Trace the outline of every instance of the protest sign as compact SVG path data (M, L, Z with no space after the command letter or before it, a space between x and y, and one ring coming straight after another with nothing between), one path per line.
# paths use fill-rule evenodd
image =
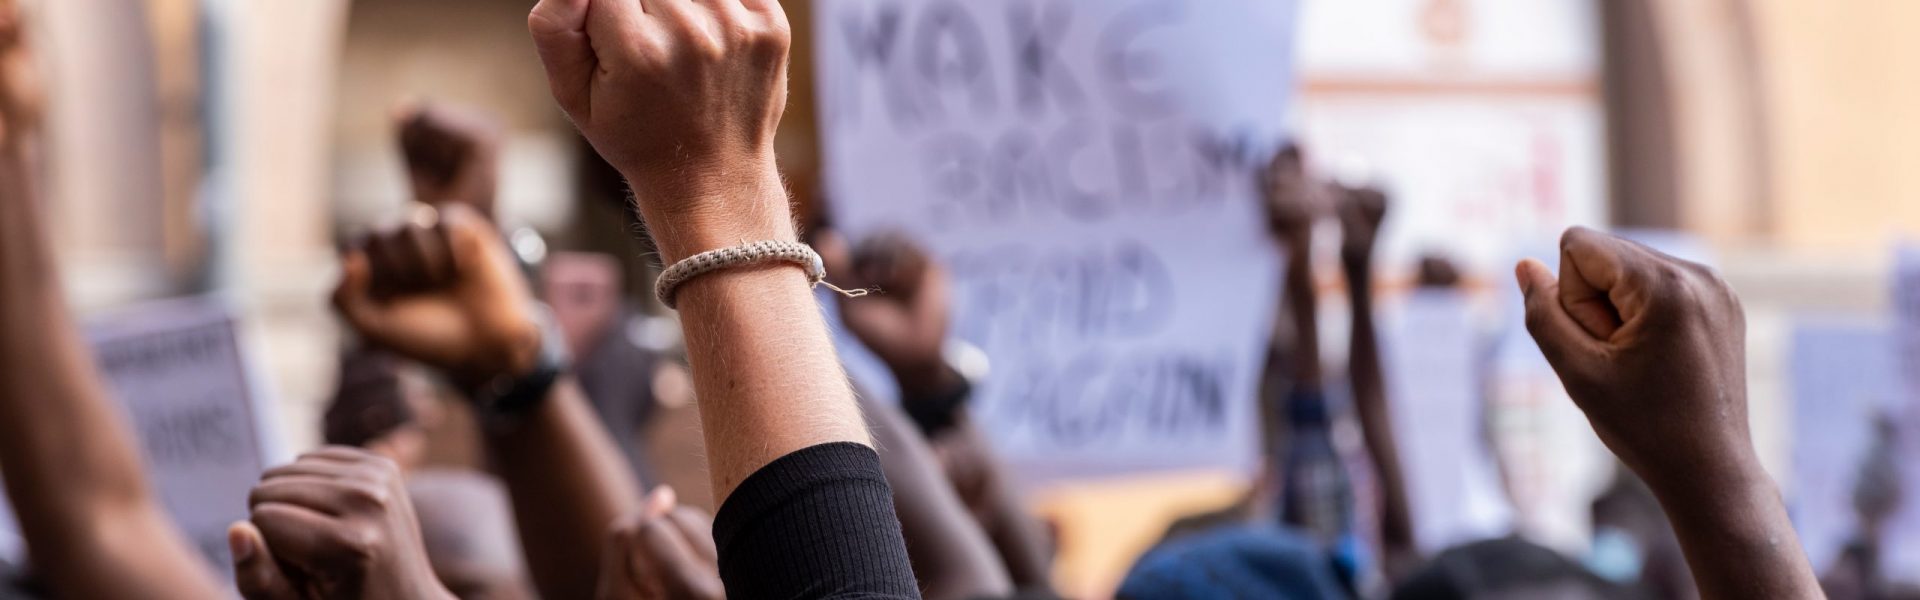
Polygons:
M246 498L270 458L280 452L276 439L262 434L271 422L242 352L231 312L222 302L208 298L189 298L145 304L91 320L84 332L101 375L134 427L150 481L168 512L193 545L224 575L231 569L225 532L228 525L247 516ZM13 517L0 497L0 559L18 559L8 555Z
M1859 532L1853 497L1868 452L1875 439L1875 420L1892 414L1902 391L1890 325L1883 319L1804 317L1795 322L1790 351L1793 428L1792 477L1786 488L1792 519L1810 560L1821 573L1831 566L1845 544Z
M1276 294L1277 266L1257 200L1255 175L1281 139L1290 85L1293 2L1265 0L822 0L815 13L825 174L836 225L855 238L887 230L904 231L928 246L954 276L954 335L987 351L993 372L975 391L973 413L1009 460L1040 477L1086 475L1126 468L1250 467L1255 453L1255 387Z
M1423 551L1434 552L1468 541L1498 537L1513 532L1512 508L1502 487L1486 416L1488 363L1493 338L1479 331L1479 317L1467 293L1449 290L1417 290L1396 304L1383 329L1382 347L1388 354L1385 364L1392 421L1415 525L1415 541Z
M86 332L100 370L133 422L151 478L166 508L195 547L223 572L230 568L225 533L227 525L246 516L246 498L264 468L270 440L264 437L259 401L230 310L220 301L206 298L190 298L143 305L90 322Z

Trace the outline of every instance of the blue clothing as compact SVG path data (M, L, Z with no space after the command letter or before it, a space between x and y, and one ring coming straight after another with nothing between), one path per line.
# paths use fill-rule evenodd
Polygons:
M1141 600L1162 598L1312 600L1348 598L1333 569L1333 558L1318 544L1301 535L1277 527L1262 525L1227 528L1171 540L1147 552L1127 575L1115 596L1124 600Z

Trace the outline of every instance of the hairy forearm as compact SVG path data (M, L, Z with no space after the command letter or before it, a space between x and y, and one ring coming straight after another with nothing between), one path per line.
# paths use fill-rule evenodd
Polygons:
M121 412L114 408L67 308L41 221L34 169L25 150L12 144L0 150L0 331L8 332L0 338L0 468L30 551L51 584L67 595L84 596L213 597L213 581L161 510L148 487L132 429Z
M565 378L555 385L549 397L519 423L490 430L486 439L492 463L508 486L532 575L544 598L590 598L596 586L601 551L608 527L624 512L641 505L641 489L625 460L572 378Z
M745 478L775 459L808 447L833 442L872 443L831 343L823 315L802 270L792 265L765 265L712 272L681 285L677 299L703 422L715 497L724 500ZM629 174L644 216L666 262L677 261L697 252L761 240L793 240L797 237L778 176L768 159L756 174L723 170L715 176L650 179ZM649 211L646 197L667 195L732 196L734 201L710 204L744 207L731 214L660 214Z
M1345 268L1351 302L1351 314L1349 372L1355 405L1364 438L1379 479L1382 494L1381 534L1390 559L1396 554L1413 551L1413 534L1406 490L1386 395L1384 376L1376 328L1370 257L1357 257L1346 261Z
M1823 597L1787 514L1776 486L1752 458L1734 464L1719 466L1694 475L1663 480L1648 479L1678 537L1703 599L1759 598L1803 599Z

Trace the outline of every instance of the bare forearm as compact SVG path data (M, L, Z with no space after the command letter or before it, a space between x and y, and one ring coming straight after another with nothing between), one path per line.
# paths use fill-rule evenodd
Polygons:
M1349 261L1346 267L1352 314L1349 367L1353 396L1367 446L1379 478L1382 494L1381 534L1391 561L1395 554L1411 553L1413 549L1413 535L1409 505L1388 405L1375 320L1370 258L1358 258Z
M1323 379L1318 334L1317 300L1312 267L1311 239L1306 232L1302 232L1287 240L1287 271L1285 275L1284 307L1292 322L1295 336L1288 373L1294 385L1318 387Z
M641 505L641 488L614 442L592 412L576 383L569 378L558 383L545 401L519 424L498 428L488 434L487 443L494 465L508 485L533 578L545 598L591 598L601 563L599 555L608 528L622 513Z
M894 492L895 505L914 570L928 599L956 599L1006 596L1014 589L987 533L972 518L961 497L941 473L941 467L928 443L895 408L864 402L874 438L881 450L882 467Z
M775 459L808 447L835 442L872 443L829 338L824 318L802 270L791 265L767 265L713 272L682 284L677 299L702 417L715 496L723 501L745 478ZM646 214L646 221L668 263L699 252L758 240L793 240L797 238L779 179L769 160L757 175L730 172L694 182L684 178L663 184L629 175L638 195L751 195L762 199L752 209L726 215Z
M67 595L84 596L214 597L212 579L159 508L148 487L130 426L113 406L68 311L43 229L32 166L24 149L10 145L0 151L0 330L8 333L0 338L0 467L30 550L51 584Z
M1741 460L1740 464L1711 469L1706 476L1676 477L1661 481L1648 479L1678 537L1703 599L1759 598L1803 599L1823 597L1775 486L1754 460Z

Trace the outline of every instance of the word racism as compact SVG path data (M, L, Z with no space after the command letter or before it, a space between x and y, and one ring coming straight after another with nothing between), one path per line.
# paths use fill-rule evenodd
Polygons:
M1140 1L1094 22L1078 22L1071 2L970 2L931 0L919 2L843 3L821 35L841 47L842 69L829 78L829 124L840 134L878 126L914 141L925 180L926 222L950 231L1038 219L1093 223L1124 215L1174 215L1197 209L1217 209L1228 195L1224 182L1247 177L1259 160L1252 134L1202 130L1182 118L1180 97L1168 75L1174 61L1160 54L1170 39L1165 35L1189 14L1187 1L1171 0Z

